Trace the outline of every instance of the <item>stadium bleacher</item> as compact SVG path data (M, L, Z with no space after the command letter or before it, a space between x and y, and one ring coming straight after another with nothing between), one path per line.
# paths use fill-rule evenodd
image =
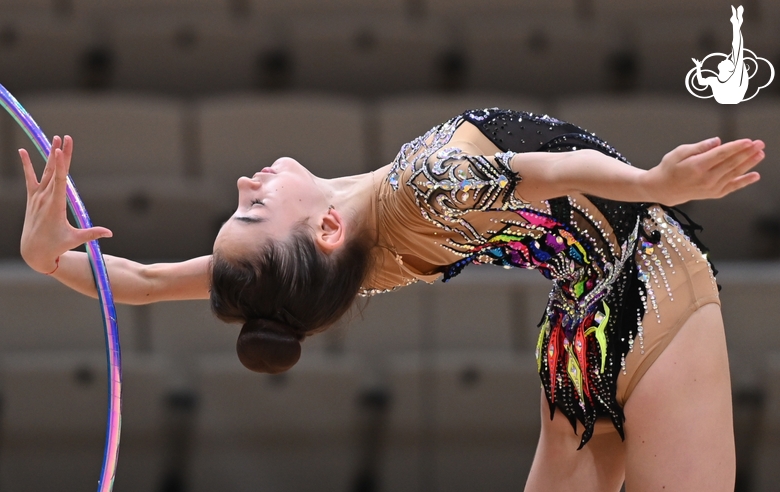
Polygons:
M733 108L697 100L686 92L683 79L695 58L730 50L729 2L700 0L633 2L616 0L490 1L400 0L278 1L256 0L0 0L0 82L15 94L49 135L70 133L76 139L72 175L95 224L111 227L115 237L101 242L104 252L143 261L173 261L210 253L215 232L235 208L237 177L254 173L283 155L293 157L324 178L367 172L391 161L402 144L468 108L498 106L549 114L587 128L619 149L636 167L649 168L676 146L710 137L764 139L768 148L759 183L724 199L683 205L705 229L700 235L717 265L732 369L739 469L737 491L775 491L780 450L780 366L775 294L780 293L780 202L774 148L780 145L780 84L776 81L752 100ZM125 361L125 425L115 490L280 490L357 490L368 482L385 491L516 490L524 486L539 430L539 385L533 352L549 285L539 274L474 266L447 286L419 284L371 299L363 312L304 342L301 362L286 375L256 375L241 367L234 352L238 327L216 321L205 301L118 307ZM82 490L94 486L100 465L106 406L104 343L97 303L29 270L18 256L26 196L16 148L31 146L9 118L0 115L0 394L0 490ZM779 3L773 0L745 2L745 45L780 68Z

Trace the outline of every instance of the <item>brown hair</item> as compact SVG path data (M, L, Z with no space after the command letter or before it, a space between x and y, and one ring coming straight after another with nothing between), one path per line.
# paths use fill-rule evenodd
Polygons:
M216 250L213 257L210 300L212 310L219 319L228 322L242 322L243 326L237 342L237 352L242 364L253 371L271 373L284 372L293 366L300 357L300 342L307 336L327 329L349 311L374 262L372 253L375 242L365 233L355 234L338 250L329 255L321 251L315 243L310 228L303 223L293 229L289 238L283 241L268 240L253 257L238 259L227 259Z

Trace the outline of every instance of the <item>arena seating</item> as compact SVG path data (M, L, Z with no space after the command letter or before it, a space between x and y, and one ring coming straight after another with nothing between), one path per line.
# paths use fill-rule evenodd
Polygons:
M767 155L771 155L772 151L780 146L780 136L775 129L780 125L780 100L776 98L763 98L760 104L737 106L734 116L734 138L747 138L760 139L765 142ZM780 170L775 166L769 165L765 162L756 169L762 176L762 180L752 186L750 195L755 201L769 203L776 208L780 205L780 199L776 192L776 184L780 178Z
M276 48L275 34L268 25L240 23L228 18L215 19L213 15L191 15L178 15L173 19L166 17L156 17L151 20L147 16L122 17L112 21L116 28L111 32L109 46L113 47L115 66L112 77L113 85L117 90L160 92L181 95L188 95L253 89L261 86L263 73L261 63L262 55Z
M423 134L435 126L469 109L492 107L509 107L532 112L543 112L545 107L542 102L533 98L527 98L498 93L476 93L450 95L410 95L384 98L369 110L375 120L377 140L373 147L379 150L370 155L374 168L393 161L402 145Z
M664 18L687 17L685 18L707 16L724 17L726 21L731 14L729 7L731 3L726 0L687 0L683 1L665 0L656 1L651 4L639 2L625 2L618 0L593 0L594 17L603 17L618 16L624 19L640 16L647 17L647 16ZM742 2L746 5L746 10L750 10L756 2Z
M636 96L611 97L601 96L562 98L558 100L552 114L561 119L573 122L602 138L615 147L635 166L646 169L658 164L665 153L684 143L691 143L721 134L725 128L720 112L716 106L704 104L691 98L661 96L657 95L640 95Z
M0 340L0 353L12 355L18 352L45 351L102 351L105 345L101 327L102 323L97 301L81 295L42 275L36 274L26 266L15 262L3 265L0 281L0 311L2 315L2 336ZM122 339L128 348L134 346L136 339L136 321L132 306L117 306L117 316L122 325Z
M225 356L216 355L202 358L199 385L200 405L195 432L190 481L192 491L209 491L222 488L235 491L263 490L348 490L355 471L357 438L358 398L361 382L360 368L352 357L317 354L308 355L294 368L283 375L269 376L249 372L239 364L233 354Z
M4 12L28 12L47 13L53 6L53 2L50 0L2 0L0 3L0 8L2 8Z
M677 145L711 137L764 139L768 146L760 183L724 199L690 203L681 207L706 229L698 235L709 246L718 269L733 383L739 492L775 491L780 455L780 337L775 323L780 282L780 202L777 197L778 79L750 102L726 107L688 95L683 80L696 58L730 50L730 3L723 0L551 0L337 0L0 0L0 82L17 96L49 135L68 133L77 141L72 174L94 223L112 228L115 239L100 241L104 252L145 261L171 261L210 253L217 228L236 208L236 180L289 155L323 178L368 172L392 161L402 144L469 108L498 106L543 113L573 122L606 139L639 168L649 168ZM234 347L240 326L222 324L211 315L207 301L117 307L124 358L124 426L115 491L371 490L421 492L522 489L539 433L539 385L533 353L550 284L537 273L471 267L451 283L419 284L373 298L329 331L304 340L302 360L291 372L276 376L253 374L239 364ZM16 148L31 146L10 118L0 116L0 396L0 490L88 490L96 485L104 442L106 395L104 343L97 303L27 269L18 254L26 197ZM744 45L780 68L780 1L745 0Z
M71 0L72 9L77 16L94 16L101 19L108 17L138 14L157 15L174 14L178 15L184 12L197 12L209 14L228 13L238 2L230 0L119 0L108 2L97 0Z
M765 391L762 419L751 429L758 438L753 456L755 460L752 469L755 475L753 481L755 490L762 491L770 491L775 487L780 477L780 471L776 465L780 459L780 412L780 367L780 350L764 359L765 365L761 374L762 386Z
M470 28L458 34L454 47L461 49L465 65L463 86L469 90L486 91L510 91L530 96L559 97L564 95L588 93L609 88L610 72L606 70L607 57L611 52L609 43L612 33L598 30L598 25L592 25L571 17L555 17L554 23L549 17L533 16L486 18L477 17L469 22ZM550 59L558 60L554 63L548 63Z
M724 286L720 294L723 305L723 315L727 333L727 339L733 367L732 373L735 383L743 382L738 378L744 378L752 382L761 381L763 367L766 357L780 345L780 334L774 329L765 329L778 307L775 303L766 301L778 295L776 279L779 272L776 264L767 265L746 263L736 268L725 270L718 280ZM762 327L753 329L749 327Z
M532 459L538 435L539 383L532 355L515 353L505 350L438 350L419 353L398 354L392 357L388 375L391 400L382 477L387 479L387 490L446 490L461 491L472 490L480 484L491 490L515 490L522 487Z
M328 18L302 19L290 22L288 47L291 67L292 87L296 89L326 91L373 96L407 91L434 90L447 83L443 80L441 64L445 62L449 47L441 24L431 21L416 21L400 16L363 15L332 19Z
M174 364L169 376L173 387L183 391L192 392L195 383L198 361L201 356L215 353L234 354L236 341L241 326L223 324L211 314L207 301L188 301L179 303L161 303L135 308L144 312L149 332L149 350L164 356Z
M780 223L778 219L780 204L777 193L777 185L780 175L773 161L773 151L780 142L774 129L779 121L777 115L780 103L776 97L766 96L757 105L755 101L744 103L727 115L730 132L726 134L733 139L743 138L762 139L766 144L766 160L754 169L761 175L760 181L721 200L694 202L687 208L694 217L699 217L704 229L700 236L706 245L712 244L713 253L725 258L746 259L777 258ZM751 236L752 241L740 243L727 238Z
M695 68L692 57L701 61L711 53L731 53L731 27L727 21L729 13L727 9L724 14L713 18L707 17L668 19L646 21L640 30L616 21L611 24L612 28L623 34L628 46L635 46L638 59L637 89L642 90L651 90L669 92L678 92L689 98L684 82L689 71ZM703 67L718 70L711 59ZM675 52L687 54L687 56L674 56Z
M424 338L429 332L430 324L426 322L429 307L426 302L430 297L430 286L419 283L391 293L374 297L367 300L361 312L356 309L351 322L337 328L338 332L337 345L340 349L357 354L379 363L390 354L402 351L418 352L424 347Z
M510 350L519 345L521 337L517 326L518 320L524 325L530 318L537 317L538 313L528 316L522 303L522 292L503 282L492 285L483 278L474 281L472 275L459 282L454 281L450 284L437 283L427 303L428 309L436 315L437 322L431 326L433 333L432 340L433 346L443 350L472 349ZM475 310L470 301L474 297L475 288L479 291L486 304L486 309ZM525 283L530 283L536 280L536 272L521 272L534 279L528 279ZM541 286L545 293L549 292L549 285ZM498 277L497 272L491 272L494 279ZM488 274L483 270L475 273Z
M24 105L49 136L69 134L74 138L74 161L70 170L94 223L108 227L125 241L105 241L104 252L138 259L201 255L210 253L215 230L206 188L193 177L187 166L193 158L192 146L185 143L186 130L184 105L179 101L155 97L133 97L126 95L70 95L56 94L25 97ZM14 132L14 148L31 148L30 140L17 128ZM33 155L39 174L43 164L39 155ZM14 174L21 177L21 165L16 165Z
M737 201L742 206L737 209L743 218L754 223L758 233L751 257L760 258L769 258L776 257L778 238L780 234L780 220L777 216L780 212L780 198L777 193L777 184L780 179L780 173L772 161L774 151L780 144L780 140L775 129L780 121L777 113L780 108L780 99L764 97L760 103L756 102L738 107L734 115L734 138L749 138L760 139L765 142L767 159L755 169L761 176L761 180L750 188L736 194L732 200Z
M84 57L90 42L90 34L88 24L71 19L56 19L48 15L33 15L34 10L14 15L9 13L14 11L0 7L4 15L0 22L0 83L19 96L19 92L26 92L56 88L57 90L72 89L82 86L82 66L86 61Z
M378 477L388 490L468 490L476 480L486 480L499 490L520 484L531 459L538 419L538 385L532 353L538 311L545 301L547 284L533 273L517 275L487 265L465 272L448 286L420 284L370 300L363 321L305 341L302 361L289 375L272 377L254 374L239 366L233 347L237 327L221 326L209 316L204 302L162 304L146 307L120 307L120 323L127 370L126 419L143 417L148 410L131 407L162 401L171 389L188 389L195 397L192 461L186 461L188 482L196 490L205 490L222 480L233 490L248 490L261 484L280 489L293 482L303 491L320 481L343 490L355 477L366 409L356 403L365 388L379 388L389 403L376 419L385 429L376 443ZM55 381L73 381L73 370L90 361L96 383L84 397L51 392L52 400L91 407L72 424L57 426L60 433L88 420L94 402L102 413L105 403L100 327L95 300L59 299L53 289L77 296L20 266L6 265L0 271L8 286L2 293L4 363L1 374L6 405L49 391L42 381L17 379L34 370L64 391L68 386ZM763 388L762 360L779 347L770 320L778 275L766 265L721 264L722 299L736 393ZM94 443L76 444L62 436L47 444L24 437L25 448L14 447L14 472L4 478L8 490L15 490L28 471L46 461L58 481L78 483L96 472L75 463L99 462L103 417L95 417ZM117 488L135 480L159 480L165 460L137 475L129 471L166 448L138 437L138 448L123 445L123 458ZM163 388L161 396L131 395L135 360L154 356L152 367L163 371L154 387ZM496 324L469 312L470 299L458 293L467 289L498 298ZM19 412L8 406L3 425L23 426ZM314 469L300 476L289 465L296 460L310 460ZM45 325L26 341L13 333ZM12 331L5 327L15 319L33 321ZM85 320L53 325L51 321L71 318L75 312ZM773 413L764 411L763 416L772 425ZM9 438L3 446L22 446ZM26 284L40 284L35 290L22 288ZM496 428L505 428L506 435L496 435ZM422 317L415 328L415 310ZM152 326L145 336L141 326Z
M3 440L0 449L4 462L0 470L0 482L4 490L79 490L94 487L98 474L106 421L106 385L105 356L100 352L69 352L60 350L53 352L19 352L2 357L2 372L4 411L2 421ZM153 490L159 482L163 455L163 402L165 369L161 361L154 358L126 356L123 360L123 386L122 453L123 469L118 475L118 490Z
M575 122L596 134L618 149L633 165L647 169L659 163L665 154L682 144L693 143L719 135L723 141L730 140L729 131L732 119L717 106L691 98L654 96L601 97L561 99L554 114L562 119ZM714 258L743 259L759 257L761 245L758 240L747 245L733 241L733 237L753 236L757 234L757 223L752 219L768 212L766 203L756 199L748 191L735 194L719 201L702 201L686 204L683 209L705 228L699 237L712 252Z
M183 106L180 101L156 97L145 97L109 94L52 94L23 97L24 105L48 135L70 134L78 143L78 165L74 164L71 170L74 179L97 177L120 177L125 178L139 175L160 178L180 177L184 175L185 163ZM14 147L30 147L29 142L20 130L15 130ZM21 165L17 169L17 175L21 175ZM42 162L41 158L35 158L35 162Z
M366 172L365 123L365 110L355 99L310 95L281 95L275 96L237 95L206 99L200 102L196 108L202 173L213 189L213 202L226 217L236 208L236 180L238 176L254 174L283 155L296 159L317 175L325 178Z
M263 0L163 0L123 0L115 2L88 0L19 2L3 0L0 9L9 16L0 23L0 74L6 86L23 90L55 88L94 87L183 94L212 94L225 91L267 89L323 90L372 96L409 91L446 90L521 91L530 95L550 96L614 90L675 91L682 89L681 80L692 66L689 58L730 51L729 2L697 0L648 4L613 0L567 0L523 2L492 0L475 8L471 1L403 0L372 2L365 0L271 2ZM746 5L744 34L747 48L776 61L779 48L773 27L779 11L771 0L753 0ZM563 63L546 63L547 59L567 60ZM468 18L469 29L457 28ZM47 56L56 49L58 57Z
M533 15L546 15L551 17L564 16L570 16L577 12L578 4L577 0L554 0L550 1L536 0L521 3L510 0L489 0L479 3L478 9L474 3L467 0L457 0L453 1L441 0L425 0L426 12L430 15L446 17L454 17L462 19L472 18L476 15L500 17L510 15L518 16Z
M0 182L0 221L3 225L4 234L0 235L0 257L5 258L9 258L20 259L20 239L23 227L24 216L25 210L26 192L23 186L18 182L9 183L7 182ZM20 165L18 155L14 164Z
M271 2L263 0L248 0L251 5L253 14L263 17L280 18L293 18L342 15L352 15L356 13L364 14L369 13L373 14L394 15L404 14L407 10L408 0L390 0L379 2L368 0L339 0L327 2L321 2L314 0L294 0L282 2Z

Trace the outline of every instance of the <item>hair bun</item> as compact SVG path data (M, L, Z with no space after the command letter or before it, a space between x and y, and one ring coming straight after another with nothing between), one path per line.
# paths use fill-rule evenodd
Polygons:
M244 324L238 338L236 348L239 360L247 368L255 372L275 374L286 371L297 363L301 354L301 347L299 339L288 325L270 319L253 319Z

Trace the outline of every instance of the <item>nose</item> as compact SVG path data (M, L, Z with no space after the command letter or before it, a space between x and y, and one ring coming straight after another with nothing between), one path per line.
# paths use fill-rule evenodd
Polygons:
M245 189L250 190L256 190L261 187L261 183L250 178L245 176L241 176L237 182L237 186L239 190Z

